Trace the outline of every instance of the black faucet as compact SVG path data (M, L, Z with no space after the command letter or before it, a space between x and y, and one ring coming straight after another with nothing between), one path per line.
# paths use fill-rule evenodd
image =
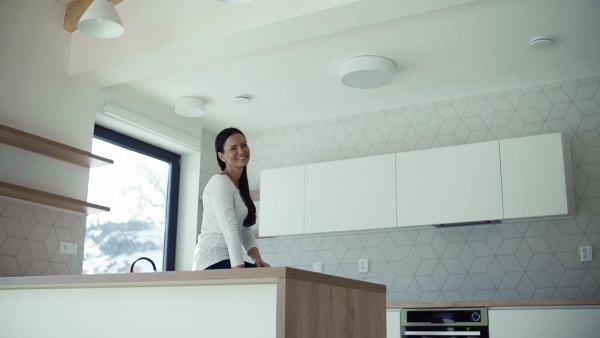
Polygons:
M149 258L145 257L140 257L132 263L130 269L130 273L133 273L133 271L135 263L136 263L141 260L145 260L149 261L152 265L154 272L156 272L156 266L154 262Z

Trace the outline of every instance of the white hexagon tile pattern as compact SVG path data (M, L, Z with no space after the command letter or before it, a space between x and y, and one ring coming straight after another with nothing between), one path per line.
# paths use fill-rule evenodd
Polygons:
M348 117L264 130L247 135L253 154L249 175L251 189L259 188L260 170L337 160L557 132L564 132L570 137L577 212L576 218L571 220L550 221L417 229L269 239L258 239L264 259L276 266L291 266L310 270L313 262L322 262L325 273L382 283L387 286L387 300L391 302L410 301L418 302L431 301L585 298L600 297L600 260L581 264L577 254L577 246L592 245L596 254L600 243L600 76L582 78L379 111ZM362 258L370 260L369 273L357 273L357 261Z
M85 226L85 216L68 213L52 209L0 197L0 276L27 276L81 274L82 266ZM78 256L63 254L58 250L60 241L78 243Z

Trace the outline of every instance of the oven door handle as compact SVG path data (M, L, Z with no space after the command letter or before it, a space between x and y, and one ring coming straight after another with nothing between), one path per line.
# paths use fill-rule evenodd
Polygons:
M405 331L404 334L406 336L481 336L481 332L479 331Z

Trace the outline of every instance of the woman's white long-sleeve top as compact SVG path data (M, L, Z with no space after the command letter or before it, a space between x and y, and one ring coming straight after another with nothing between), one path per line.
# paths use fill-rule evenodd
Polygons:
M203 205L204 209L201 230L195 250L193 270L202 270L218 262L229 259L232 267L244 264L242 245L246 253L253 247L257 246L251 227L244 227L243 222L247 215L248 209L244 203L239 191L228 176L217 174L212 177L207 184L203 193Z

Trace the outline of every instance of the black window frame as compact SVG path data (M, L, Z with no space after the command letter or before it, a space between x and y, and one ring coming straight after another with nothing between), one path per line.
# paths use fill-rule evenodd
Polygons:
M139 153L167 162L171 168L168 182L166 208L166 218L164 244L164 248L163 271L175 271L175 266L176 244L177 232L178 210L180 179L181 155L169 151L101 126L95 124L94 129L94 138L96 138Z

